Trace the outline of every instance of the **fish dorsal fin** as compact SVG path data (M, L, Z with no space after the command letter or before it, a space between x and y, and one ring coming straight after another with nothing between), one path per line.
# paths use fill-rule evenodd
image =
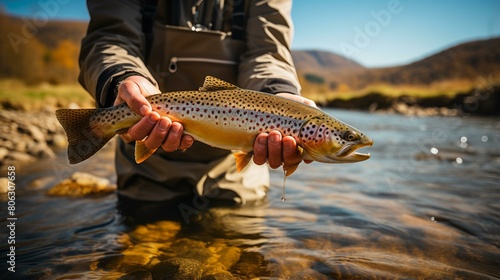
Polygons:
M225 90L234 89L238 89L238 87L232 84L211 76L206 76L203 86L199 88L199 91L206 91L204 92L210 91Z

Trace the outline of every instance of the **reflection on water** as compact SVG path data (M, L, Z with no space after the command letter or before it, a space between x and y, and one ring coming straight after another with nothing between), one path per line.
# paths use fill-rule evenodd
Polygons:
M208 207L201 209L194 207L193 198L168 204L139 204L117 199L114 194L102 197L76 198L47 197L44 193L48 187L77 170L85 171L114 180L111 149L86 162L73 167L66 166L63 153L56 161L18 168L16 247L16 275L3 270L0 275L34 279L81 278L147 278L170 279L179 274L208 279L259 278L331 279L372 278L491 279L500 277L500 120L467 117L455 118L414 118L338 111L333 114L363 130L375 140L375 146L365 149L373 154L371 159L361 163L342 165L317 164L301 165L296 173L287 180L287 202L281 202L282 171L272 172L273 186L266 201L253 205L234 207L208 200ZM187 218L179 210L180 203L192 206ZM6 207L0 207L1 217L6 217ZM6 242L2 242L2 254L7 249ZM1 230L1 240L6 240L5 231Z

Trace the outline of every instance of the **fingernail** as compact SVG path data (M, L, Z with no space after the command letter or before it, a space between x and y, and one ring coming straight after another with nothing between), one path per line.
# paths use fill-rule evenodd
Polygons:
M177 125L174 126L173 125L170 132L176 134L180 132L181 127Z
M150 114L149 119L150 122L152 123L156 123L158 121L159 117L159 115L154 113L152 114Z
M258 138L258 144L262 146L265 146L267 143L267 138L261 137L262 138Z
M145 105L142 105L139 110L141 115L143 116L147 114L148 113L150 109L149 106Z
M192 145L194 141L194 139L190 137L188 137L183 141L188 145Z
M282 141L284 142L283 145L284 149L290 150L294 148L293 146L294 146L292 142L290 141Z
M168 121L164 119L160 119L159 124L159 129L163 131L166 131L169 126L169 125Z
M268 137L270 137L271 142L276 143L280 142L280 135L274 134L272 134Z

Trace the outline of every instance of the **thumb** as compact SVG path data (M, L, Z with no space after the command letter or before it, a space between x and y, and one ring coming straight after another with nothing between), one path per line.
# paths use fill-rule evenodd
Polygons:
M118 87L118 95L115 101L115 105L125 102L133 111L143 116L151 112L152 109L150 104L145 97L160 92L150 81L145 78L141 76L130 76L125 79Z

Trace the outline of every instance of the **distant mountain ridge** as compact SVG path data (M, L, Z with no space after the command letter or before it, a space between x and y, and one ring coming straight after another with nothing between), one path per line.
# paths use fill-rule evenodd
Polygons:
M331 52L318 50L293 50L292 55L296 68L302 71L313 70L311 71L340 70L352 70L356 69L357 70L364 69L365 67L358 63L352 60L350 60L340 55Z
M292 56L304 91L318 91L346 89L360 89L374 84L407 85L420 85L424 86L441 81L462 79L469 80L479 77L500 76L500 38L494 38L464 43L441 51L426 58L403 66L382 68L367 68L354 61L332 52L317 50L292 50ZM29 20L25 20L5 14L0 12L0 34L4 40L0 40L0 74L0 78L17 78L31 82L49 81L62 82L76 82L78 71L77 61L80 43L85 34L88 23L71 21L49 21L39 26L29 26ZM14 52L13 46L19 47L19 51ZM27 32L32 32L31 36L25 36Z
M303 77L308 74L312 74L330 84L330 89L341 83L352 89L360 89L373 84L408 85L427 85L437 82L451 80L472 80L481 77L486 78L492 75L496 76L500 75L500 38L494 38L463 43L444 50L418 61L403 66L380 68L366 68L359 64L334 53L322 52L320 62L314 62L313 58L319 57L317 51L300 51L298 56L296 51L292 53L299 75Z

